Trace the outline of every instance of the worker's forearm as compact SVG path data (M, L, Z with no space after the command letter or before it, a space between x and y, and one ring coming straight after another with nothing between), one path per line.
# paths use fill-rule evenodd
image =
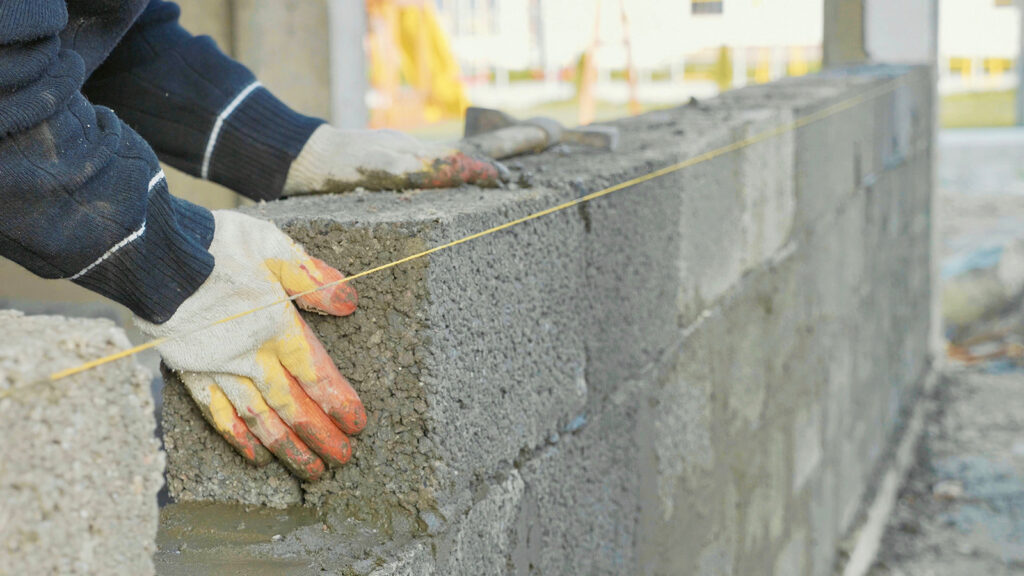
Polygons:
M210 212L169 196L156 157L144 141L106 109L93 107L79 91L86 72L79 54L63 49L57 37L67 17L63 0L41 0L14 6L26 6L24 15L4 13L3 17L22 25L0 30L0 142L0 254L44 277L69 279L128 306L139 315L156 322L166 319L208 276L214 260L206 249L214 232Z
M312 133L323 121L301 115L291 110L258 83L250 71L221 52L210 38L192 36L178 24L179 10L174 3L154 0L104 64L90 79L85 88L86 95L94 102L110 107L150 143L162 160L193 175L223 184L252 199L275 199L282 193L289 168Z

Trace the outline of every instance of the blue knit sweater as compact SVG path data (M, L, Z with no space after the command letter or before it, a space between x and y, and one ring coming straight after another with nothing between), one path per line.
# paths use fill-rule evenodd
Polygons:
M0 254L46 278L66 278L123 304L145 320L163 322L205 281L214 264L209 248L215 223L209 211L170 195L157 158L191 174L219 182L253 199L278 198L292 162L321 121L297 114L259 85L248 69L226 57L208 37L193 37L178 25L178 6L159 0L0 0Z

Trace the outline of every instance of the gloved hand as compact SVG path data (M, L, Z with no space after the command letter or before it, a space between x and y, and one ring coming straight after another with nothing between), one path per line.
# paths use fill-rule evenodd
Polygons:
M355 391L337 369L325 349L291 303L284 303L156 346L167 366L178 373L207 420L236 450L253 463L264 465L275 455L296 475L307 480L317 480L324 470L324 462L337 466L349 460L352 451L347 435L359 432L366 425L365 411ZM158 325L136 320L142 330L155 338L178 335L238 313L343 278L340 272L310 256L273 224L230 211L214 211L215 233L209 249L216 261L213 271L200 288L164 323ZM296 302L303 309L341 316L353 313L358 299L353 288L345 283L300 297Z
M400 132L385 130L341 130L323 124L312 135L290 168L283 192L285 196L314 193L344 192L360 187L370 190L400 190L414 188L430 188L453 187L463 184L476 184L482 186L497 186L500 180L508 178L508 170L495 161L468 155L448 145L423 142Z

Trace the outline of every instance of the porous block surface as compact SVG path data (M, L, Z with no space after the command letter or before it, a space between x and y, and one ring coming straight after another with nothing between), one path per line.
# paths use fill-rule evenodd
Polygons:
M711 100L615 121L622 143L615 153L564 146L508 163L526 189L423 191L300 198L245 209L275 222L320 258L351 275L662 168L684 163L687 168L642 182L600 199L355 280L361 309L348 318L307 317L366 403L370 425L356 440L353 461L317 483L300 484L275 463L259 470L245 465L203 423L178 384L169 381L166 413L172 494L180 500L234 502L313 509L321 528L290 529L260 553L305 562L295 573L392 574L655 574L829 576L841 536L849 529L878 464L930 367L931 240L933 79L926 68L868 67L737 90ZM362 548L348 545L362 529L373 535Z
M208 430L178 383L170 379L165 398L164 424L170 457L169 480L172 496L180 500L227 501L276 506L302 504L344 508L351 516L389 526L394 513L411 514L421 529L433 530L471 505L474 486L509 466L523 449L535 447L578 415L586 401L579 287L584 276L582 250L574 247L582 222L572 213L544 219L353 281L361 300L354 316L338 319L309 314L305 317L362 398L369 416L367 428L355 439L353 460L315 483L301 484L276 463L258 470L246 464ZM466 189L437 192L359 194L289 200L252 209L256 215L273 220L317 257L351 275L552 205L560 195L544 189L514 191Z
M131 360L122 360L52 383L47 380L49 374L129 347L125 333L107 320L74 319L52 316L25 316L18 312L6 310L0 311L0 474L0 574L7 576L35 574L103 575L152 575L158 512L156 494L162 484L163 455L154 434L153 402L149 389L151 376Z

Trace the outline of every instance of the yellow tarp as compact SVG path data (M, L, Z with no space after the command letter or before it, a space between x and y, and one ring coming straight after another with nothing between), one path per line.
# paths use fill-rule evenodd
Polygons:
M377 36L375 49L371 49L371 81L376 88L386 91L398 89L398 83L412 88L422 97L423 119L428 122L463 115L469 103L465 88L461 81L459 68L432 2L412 3L406 2L370 1L368 7L371 23L371 33ZM401 78L394 78L397 72Z

